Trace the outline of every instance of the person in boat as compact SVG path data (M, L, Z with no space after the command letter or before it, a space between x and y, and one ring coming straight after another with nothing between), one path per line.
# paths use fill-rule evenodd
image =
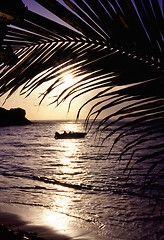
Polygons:
M59 137L60 134L57 132L55 132L55 137L54 135L55 138Z
M54 138L58 139L63 138L82 138L87 134L85 133L73 132L69 131L71 132L67 132L65 131L61 134L57 132L55 132L55 134Z
M72 134L72 132L71 131L67 133L65 130L62 135L66 135L65 136ZM61 134L57 132L56 132L55 131L55 136L53 137L58 138Z

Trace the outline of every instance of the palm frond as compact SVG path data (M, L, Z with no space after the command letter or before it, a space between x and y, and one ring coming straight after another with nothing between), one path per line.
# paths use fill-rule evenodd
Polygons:
M164 50L163 46L163 20L162 11L159 1L143 0L102 0L86 1L80 0L66 0L61 3L54 0L37 0L38 3L67 23L71 27L64 26L43 16L37 14L24 7L21 0L17 0L17 7L9 5L4 0L0 7L0 29L1 33L0 40L0 96L8 92L8 97L21 88L21 94L28 95L38 87L46 82L50 83L49 87L41 94L41 103L54 89L63 84L63 73L72 72L79 80L59 93L52 103L60 104L68 98L70 99L70 107L73 100L86 93L93 92L93 96L85 101L77 113L78 118L81 111L87 104L93 104L86 118L86 124L91 118L93 122L105 112L106 116L100 121L98 129L107 132L106 139L118 132L111 150L121 141L129 136L134 136L134 141L124 144L119 160L129 151L130 156L126 171L132 162L132 166L150 160L151 163L147 171L146 178L153 172L152 178L146 182L146 186L162 179L163 165L163 145L159 143L163 141L163 131L164 127L162 123L164 114L163 87ZM145 156L136 156L140 149L144 149ZM113 106L117 109L112 112ZM111 126L115 128L111 131Z

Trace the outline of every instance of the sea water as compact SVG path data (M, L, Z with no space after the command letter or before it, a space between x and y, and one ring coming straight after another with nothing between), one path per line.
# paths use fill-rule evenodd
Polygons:
M164 230L160 206L155 200L150 192L141 193L140 188L144 178L147 165L140 165L134 166L129 178L125 170L130 155L126 152L123 159L119 159L120 153L126 140L120 140L110 153L109 152L116 134L102 142L107 133L94 134L99 122L95 122L91 129L84 139L54 139L54 135L56 131L75 131L84 132L84 127L83 122L65 121L35 121L33 124L25 126L18 126L4 127L0 128L0 203L15 207L17 209L27 206L34 210L39 209L44 214L39 216L40 221L52 226L55 230L73 238L80 239L80 234L82 239L136 239L163 239L164 235ZM162 188L161 181L156 189ZM128 140L134 141L132 137L128 135ZM142 155L141 149L138 154Z

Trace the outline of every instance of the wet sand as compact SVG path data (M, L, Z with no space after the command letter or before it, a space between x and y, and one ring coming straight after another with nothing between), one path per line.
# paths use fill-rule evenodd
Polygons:
M67 236L62 235L57 233L53 230L52 229L45 226L30 225L29 222L27 222L23 220L17 215L12 213L6 212L0 212L0 236L3 236L2 240L6 240L10 237L11 238L13 237L14 240L19 239L20 239L21 233L25 235L27 239L32 240L36 239L40 240L44 239L47 240L70 240L71 238Z
M74 226L70 229L66 231L61 232L56 229L54 229L51 225L45 224L41 221L39 223L39 213L41 217L42 211L43 210L33 210L32 208L26 207L13 206L4 204L5 205L0 206L0 236L4 235L3 236L2 240L20 240L24 239L31 240L94 240L101 239L98 237L88 229L88 231L85 229ZM26 238L20 238L20 235L23 233ZM30 221L30 217L31 215L31 219Z

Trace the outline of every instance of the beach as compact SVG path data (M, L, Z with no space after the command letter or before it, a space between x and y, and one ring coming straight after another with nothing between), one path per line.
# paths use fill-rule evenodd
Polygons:
M35 209L35 210L30 207L19 207L12 205L8 206L7 204L3 204L0 208L0 236L3 236L2 240L10 240L9 236L10 237L12 236L11 240L21 240L25 239L30 240L76 240L96 240L96 235L90 232L85 229L80 228L77 226L75 226L68 230L69 229L62 229L62 225L61 227L61 231L56 230L46 222L40 221L40 217L43 213L43 209Z
M78 132L84 131L82 122L64 121L36 121L32 125L24 126L2 127L0 133L3 138L0 139L0 159L1 163L0 174L0 224L13 231L17 234L20 230L29 233L33 233L33 239L36 233L37 236L46 240L112 240L116 239L123 240L143 240L162 239L164 230L162 220L163 216L160 203L156 204L156 191L160 189L162 195L163 187L162 182L159 181L155 188L151 189L151 198L149 191L145 191L144 196L140 191L141 182L144 178L148 163L136 166L133 171L128 182L126 172L124 173L126 162L129 156L126 155L124 161L117 162L122 142L114 148L109 157L109 146L111 146L113 139L109 139L102 145L103 134L95 136L93 130L97 127L96 123L84 139L54 139L54 135L56 131L68 130Z
M163 0L134 1L136 0L122 1L117 0L107 1L99 0L95 1L31 0L3 0L0 6L0 106L0 240L164 240L164 127L163 60L164 53L163 42Z
M43 239L48 240L52 240L56 239L63 240L70 239L69 237L55 233L50 227L38 225L31 225L33 224L29 221L24 221L19 215L9 212L0 212L0 221L1 229L0 233L4 240L9 238L10 234L13 238L14 239L27 239L32 240L36 239L41 240ZM27 238L19 238L21 232ZM33 217L34 216L31 216L31 220Z

